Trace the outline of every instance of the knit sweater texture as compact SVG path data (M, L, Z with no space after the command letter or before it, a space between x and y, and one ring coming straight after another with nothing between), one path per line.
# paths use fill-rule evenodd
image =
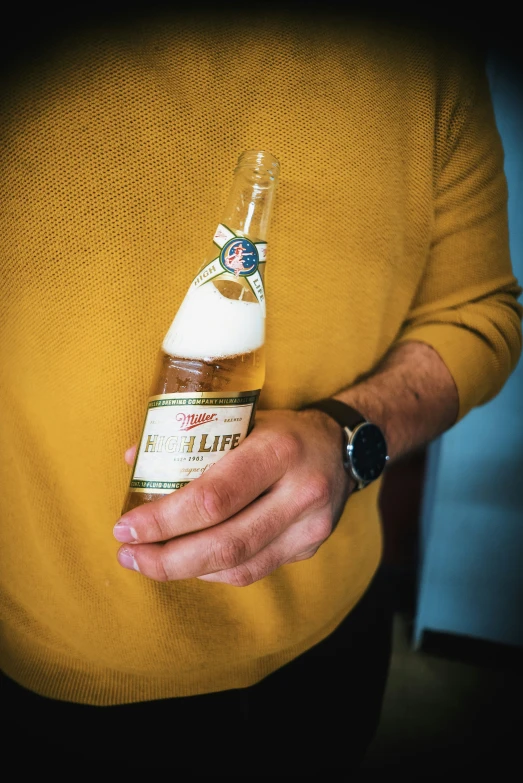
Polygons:
M504 161L484 71L472 55L400 27L345 18L304 20L275 14L256 21L160 16L72 32L30 58L10 78L1 116L1 376L0 667L14 680L44 696L93 705L111 705L245 687L256 682L327 636L357 603L379 565L382 549L378 482L351 497L337 528L311 559L288 565L246 588L191 579L160 583L118 566L113 531L130 478L122 453L139 438L157 352L216 229L241 151L267 148L281 161L281 175L268 239L266 377L260 408L295 408L343 389L371 371L398 340L419 340L434 347L448 367L459 391L460 418L498 393L517 362L521 346L519 290L509 262Z

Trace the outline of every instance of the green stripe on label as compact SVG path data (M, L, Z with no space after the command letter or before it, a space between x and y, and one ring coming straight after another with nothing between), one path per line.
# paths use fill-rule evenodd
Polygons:
M130 487L134 489L155 489L178 490L190 482L187 481L149 481L133 479L130 483Z

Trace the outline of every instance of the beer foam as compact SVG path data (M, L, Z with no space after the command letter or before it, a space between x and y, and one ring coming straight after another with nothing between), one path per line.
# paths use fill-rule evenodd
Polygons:
M265 321L261 306L256 302L249 302L225 298L211 281L210 282L189 290L164 339L162 347L166 354L190 359L209 360L251 352L263 346L265 333Z

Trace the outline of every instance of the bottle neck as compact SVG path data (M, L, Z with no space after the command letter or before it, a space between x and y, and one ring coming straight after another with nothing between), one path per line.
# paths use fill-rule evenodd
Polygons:
M236 234L247 237L252 241L266 241L279 171L279 163L271 153L263 151L247 151L240 156L234 174L233 181L227 202L220 222Z

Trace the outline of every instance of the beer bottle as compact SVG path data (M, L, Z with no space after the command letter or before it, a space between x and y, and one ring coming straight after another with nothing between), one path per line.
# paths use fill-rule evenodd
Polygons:
M267 233L279 171L279 162L268 151L246 151L238 159L228 200L211 246L166 334L160 349L141 436L122 513L179 489L208 470L231 449L237 447L252 429L258 397L265 378L265 358L264 351L266 306L264 288Z

